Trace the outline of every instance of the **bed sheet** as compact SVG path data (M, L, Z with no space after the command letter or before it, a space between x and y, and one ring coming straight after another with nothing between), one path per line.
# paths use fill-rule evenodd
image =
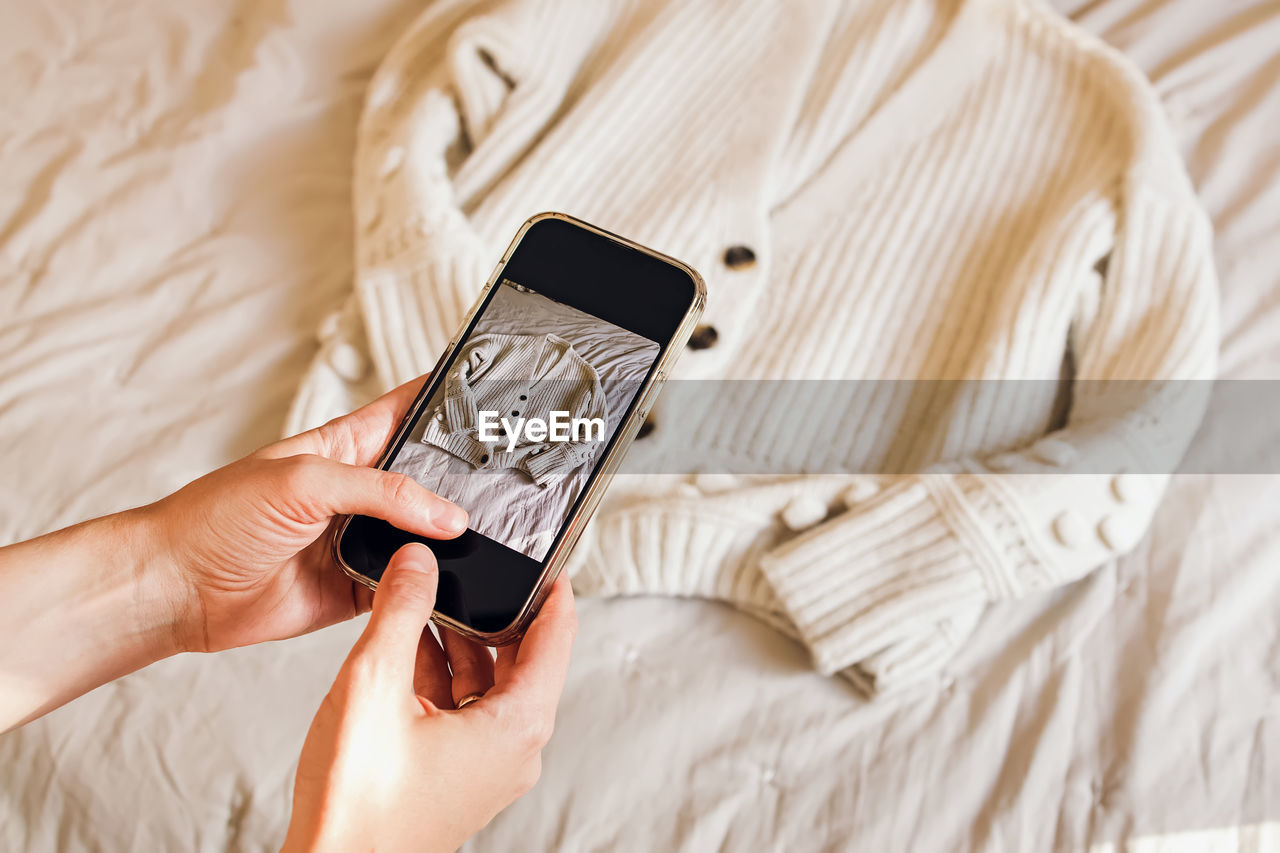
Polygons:
M814 675L801 648L748 617L713 603L656 599L581 602L581 636L540 785L473 841L471 849L1016 849L1277 849L1280 811L1280 535L1275 526L1280 476L1180 476L1146 541L1133 556L1036 604L998 607L941 682L868 704L843 682ZM354 4L129 0L0 0L0 84L8 94L0 130L0 409L3 431L0 538L6 541L149 499L274 437L315 343L313 331L347 293L351 273L350 164L362 86L419 3L383 0ZM361 625L355 622L285 643L211 656L175 658L106 687L0 740L0 849L261 849L282 841L293 769L309 719ZM1057 7L1129 54L1156 82L1213 220L1224 299L1224 376L1276 380L1280 362L1280 7L1264 0L1058 0Z

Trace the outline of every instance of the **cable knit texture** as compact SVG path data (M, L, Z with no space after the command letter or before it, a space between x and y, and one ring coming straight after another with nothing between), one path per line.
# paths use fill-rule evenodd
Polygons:
M1204 406L1203 382L1144 383L1142 393L1108 394L1118 381L1210 379L1217 347L1217 299L1210 232L1149 85L1119 55L1030 0L898 0L731 4L698 0L492 0L433 3L395 47L373 79L360 129L355 182L358 275L352 300L306 378L288 426L310 427L432 367L518 224L539 210L563 210L686 260L704 272L714 344L683 354L675 379L1009 380L962 384L954 400L921 408L909 382L885 382L833 423L830 438L856 471L902 475L619 477L575 555L574 584L586 593L704 595L743 607L805 642L822 672L840 672L871 692L938 677L992 600L1038 594L1079 578L1138 543ZM774 461L808 450L767 416L724 429L692 420L679 426L682 441ZM377 375L342 375L336 347L367 348ZM1055 389L1068 364L1070 409L1063 416ZM794 422L828 417L779 400ZM660 415L656 432L632 452L671 436Z

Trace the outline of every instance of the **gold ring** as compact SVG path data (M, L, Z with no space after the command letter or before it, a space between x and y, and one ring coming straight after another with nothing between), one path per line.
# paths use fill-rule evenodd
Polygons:
M484 696L484 691L471 693L465 696L456 701L455 705L456 709L461 709L472 703L476 702Z

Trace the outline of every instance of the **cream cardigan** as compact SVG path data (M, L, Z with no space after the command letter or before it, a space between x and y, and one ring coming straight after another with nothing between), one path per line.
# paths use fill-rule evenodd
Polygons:
M509 420L537 418L548 422L552 412L565 412L571 417L608 420L606 399L595 371L565 339L553 334L534 335L488 334L475 337L466 344L445 381L444 399L430 416L421 441L440 447L482 469L516 468L525 471L540 487L578 467L593 456L599 442L586 439L562 442L520 440L513 448L506 439L485 443L480 437L478 411L488 409Z
M433 3L391 51L371 83L360 128L354 187L358 270L352 300L330 323L292 412L289 429L311 426L431 367L521 220L540 210L563 210L689 261L708 279L703 347L683 354L674 379L1030 379L921 418L904 395L882 394L841 432L857 461L853 473L833 477L620 477L575 555L575 586L601 594L654 593L716 597L755 613L805 642L821 672L841 672L869 691L935 678L992 600L1039 594L1079 578L1137 544L1155 511L1170 463L1184 451L1204 402L1197 382L1168 383L1158 408L1145 396L1120 404L1076 380L1065 419L1046 392L1068 364L1077 380L1212 378L1217 344L1217 298L1210 232L1149 84L1122 57L1031 0L908 0L721 3L704 0L494 0ZM804 450L763 422L750 436L757 452ZM1095 459L1118 450L1149 475L1117 475ZM655 433L632 452L667 434L659 407Z

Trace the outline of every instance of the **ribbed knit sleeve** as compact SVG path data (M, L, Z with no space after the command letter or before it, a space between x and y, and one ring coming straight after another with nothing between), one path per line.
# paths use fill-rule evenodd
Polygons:
M1133 547L1143 537L1167 481L1200 422L1214 371L1217 340L1217 294L1208 221L1190 199L1178 202L1138 187L1124 197L1118 239L1098 300L1084 310L1073 333L1078 376L1067 426L1032 446L990 458L961 460L919 475L901 477L827 521L769 551L760 561L765 575L823 671L834 672L861 662L893 659L898 680L909 680L938 665L956 640L955 621L967 623L984 602L1027 594L1068 583Z

